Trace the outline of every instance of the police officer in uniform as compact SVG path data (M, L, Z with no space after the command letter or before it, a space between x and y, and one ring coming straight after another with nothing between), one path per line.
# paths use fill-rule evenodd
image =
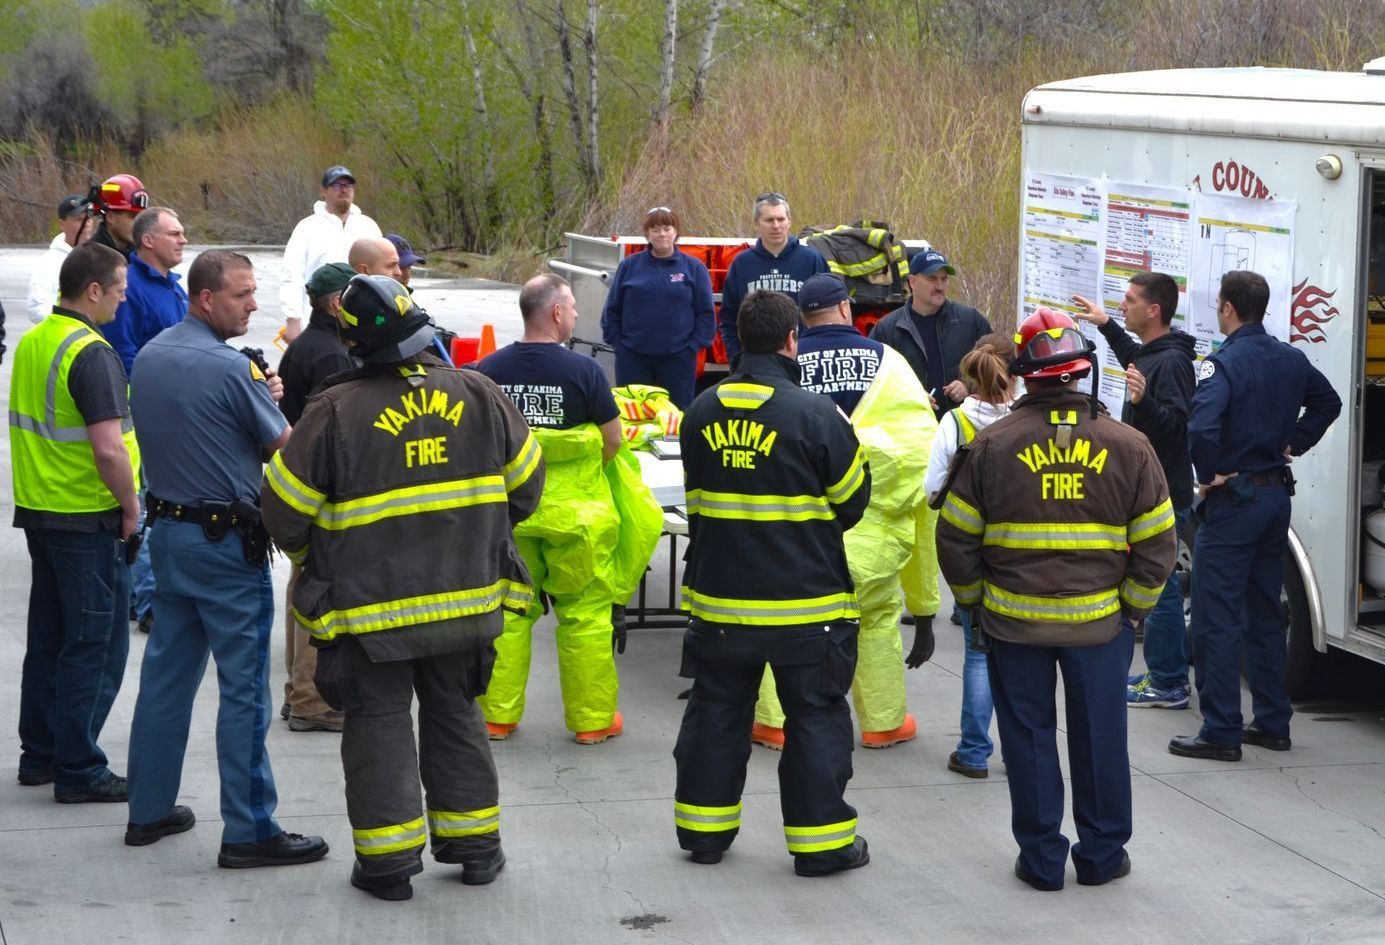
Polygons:
M1133 649L1133 630L1122 626L1122 616L1138 624L1158 599L1175 560L1174 514L1158 458L1144 435L1109 417L1075 387L1090 369L1093 346L1066 315L1042 307L1020 324L1010 373L1024 378L1029 393L953 458L937 528L939 562L959 604L977 614L972 623L991 639L988 668L1012 805L1012 830L1020 849L1014 874L1037 890L1061 890L1070 841L1061 833L1065 792L1056 743L1055 677L1063 673L1074 816L1080 841L1070 849L1079 885L1100 885L1127 874L1131 865L1124 848L1132 829L1131 788L1127 749L1125 679Z
M135 362L132 408L148 479L147 514L155 579L154 626L145 650L131 736L129 763L130 797L126 844L145 845L194 826L191 809L176 804L193 704L210 653L216 661L220 695L216 735L223 826L218 865L232 868L306 863L326 856L323 838L284 832L273 818L277 797L265 740L270 711L268 655L274 609L266 537L257 511L263 460L287 443L291 429L275 404L283 385L226 342L247 332L256 286L250 259L238 253L214 249L198 256L188 273L189 311L185 320L159 334L140 351Z
M433 328L401 284L386 276L357 275L341 295L342 334L365 365L330 379L308 405L287 448L275 456L265 473L264 518L276 541L303 569L294 598L295 613L320 648L318 675L325 694L345 711L342 747L348 809L356 854L351 883L386 901L412 898L411 876L422 870L421 852L430 839L435 860L463 866L463 883L489 884L506 862L500 845L498 785L482 714L474 701L488 686L504 609L523 610L533 596L516 554L511 529L537 508L545 474L538 443L510 400L478 372L453 369L432 350ZM411 705L415 691L420 702L420 746L416 751ZM420 776L427 795L426 820L419 789Z
M1289 751L1291 707L1285 687L1286 654L1284 613L1280 601L1294 481L1287 464L1317 443L1340 412L1341 402L1330 383L1299 350L1270 336L1262 325L1270 294L1266 279L1251 271L1230 271L1223 276L1217 301L1218 328L1227 336L1221 347L1202 362L1189 425L1190 449L1203 501L1197 511L1200 521L1193 566L1192 619L1195 681L1204 725L1196 735L1174 737L1167 746L1174 755L1238 762L1243 742L1276 751ZM1252 696L1253 720L1242 729L1240 673L1243 664Z
M743 350L736 373L695 400L685 415L682 436L689 534L682 602L691 615L684 641L681 675L694 679L674 753L677 765L675 820L679 842L697 863L718 863L738 832L756 693L766 664L771 665L786 717L784 750L779 767L781 803L786 840L798 875L813 876L864 866L870 860L865 839L856 835L857 814L842 796L851 775L852 723L846 697L856 665L859 610L846 560L842 534L860 520L871 497L869 467L850 424L831 400L802 389L797 361L799 312L792 298L758 290L749 294L739 310L738 328Z

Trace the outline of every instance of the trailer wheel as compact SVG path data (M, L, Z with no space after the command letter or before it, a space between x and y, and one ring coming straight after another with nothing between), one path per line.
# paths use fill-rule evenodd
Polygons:
M1297 701L1313 697L1320 689L1326 659L1314 649L1306 592L1302 577L1292 555L1286 555L1281 600L1285 615L1287 657L1285 679L1289 699Z

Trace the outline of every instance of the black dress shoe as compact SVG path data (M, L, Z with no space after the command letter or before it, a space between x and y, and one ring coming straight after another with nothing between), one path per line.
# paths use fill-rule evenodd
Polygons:
M377 880L368 878L361 873L358 863L353 868L350 880L352 886L367 892L379 899L386 901L404 901L412 898L413 892L410 880L406 877L402 879Z
M1062 890L1064 881L1060 878L1057 883L1046 882L1028 871L1023 865L1022 854L1016 858L1014 866L1014 876L1038 891L1048 892Z
M1268 735L1258 728L1253 723L1242 730L1242 744L1248 744L1274 751L1289 751L1292 746L1291 738L1287 736L1281 738Z
M105 779L89 786L75 791L55 789L55 801L66 804L100 802L123 803L128 801L128 782L125 777L111 775Z
M870 860L867 841L857 834L850 849L850 858L846 860L835 859L827 860L806 856L795 856L795 871L797 875L811 877L827 875L832 873L860 868L868 864Z
M1174 736L1168 744L1168 752L1179 756L1221 761L1236 762L1241 760L1242 753L1239 746L1224 746L1215 744L1205 740L1199 735L1192 736Z
M195 823L195 817L193 811L185 805L176 805L169 815L151 823L143 824L128 823L123 843L132 846L141 846L151 844L166 836L191 830Z
M218 857L218 866L225 868L248 868L264 866L293 865L312 862L323 858L329 850L327 843L320 837L283 832L265 841L238 843L222 843Z
M52 771L41 772L23 771L18 771L17 780L20 785L27 786L39 786L53 783L54 779Z
M1104 885L1114 880L1127 876L1131 871L1131 862L1128 852L1123 851L1122 858L1115 871L1108 878L1085 878L1079 873L1077 879L1078 885L1093 886Z
M691 862L703 865L714 865L720 863L723 858L723 851L717 850L705 850L701 851L691 851L690 856Z

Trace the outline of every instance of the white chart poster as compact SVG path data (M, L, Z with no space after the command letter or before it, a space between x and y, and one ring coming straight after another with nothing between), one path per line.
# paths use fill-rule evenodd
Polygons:
M1182 189L1160 188L1130 183L1108 182L1106 190L1105 236L1100 303L1105 313L1124 328L1120 307L1131 277L1140 272L1155 271L1171 275L1181 291L1173 325L1187 332L1187 291L1192 243L1192 193ZM1104 386L1103 399L1117 417L1114 405L1125 397L1124 370L1104 339L1098 335L1097 342L1102 358Z
M1289 313L1292 297L1293 232L1296 202L1259 200L1199 193L1194 200L1194 249L1188 302L1191 319L1190 332L1197 338L1200 355L1214 349L1222 340L1216 320L1216 300L1222 274L1235 270L1250 270L1260 273L1269 283L1270 299L1264 323L1268 333L1287 342L1289 338Z
M1044 306L1071 313L1076 310L1071 297L1076 294L1093 299L1101 299L1104 191L1100 179L1080 178L1026 171L1022 234L1023 279L1019 317L1021 321L1039 307ZM1100 374L1100 396L1109 411L1119 418L1124 391L1123 374L1117 370L1118 378L1103 370ZM1096 328L1081 322L1081 329L1101 347L1105 347Z

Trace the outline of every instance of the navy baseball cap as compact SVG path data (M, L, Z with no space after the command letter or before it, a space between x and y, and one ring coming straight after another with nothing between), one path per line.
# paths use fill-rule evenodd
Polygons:
M327 187L339 180L345 179L355 184L355 177L347 167L340 165L335 165L327 169L322 176L322 187Z
M63 197L57 207L57 217L61 220L80 213L86 212L89 206L88 198L80 195L73 194Z
M931 275L942 269L950 275L955 275L956 271L948 262L945 256L934 249L930 248L913 256L910 261L910 274L917 275Z
M412 248L410 243L400 235L391 233L384 237L394 245L398 253L400 267L408 268L417 265L426 265L426 259L418 255Z
M849 295L845 281L841 276L833 273L819 273L811 276L803 282L799 292L798 300L801 311L810 312L832 308L842 301L849 301Z

